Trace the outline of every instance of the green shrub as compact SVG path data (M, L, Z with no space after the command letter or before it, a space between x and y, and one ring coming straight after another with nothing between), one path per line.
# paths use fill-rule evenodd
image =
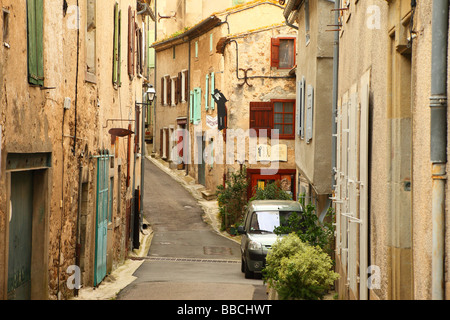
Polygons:
M281 221L281 225L274 230L275 233L279 235L285 234L296 233L299 238L304 242L308 243L313 246L318 246L325 251L330 254L334 251L332 246L334 238L334 232L335 228L332 223L334 220L334 212L333 208L329 208L323 223L319 221L315 206L311 204L305 205L304 197L300 197L300 202L304 210L301 214L294 212L285 221ZM327 220L331 220L328 223Z
M250 200L250 201L259 200L292 200L292 199L291 195L286 192L282 189L280 185L280 181L275 181L277 182L269 183L267 184L264 189L256 188L255 194Z
M230 228L230 226L237 224L243 219L243 215L247 204L247 194L248 182L246 168L243 167L242 171L232 173L226 181L225 187L222 185L217 186L216 192L219 208L219 214L222 221L221 226L222 231Z
M277 291L281 300L297 299L310 300L317 300L322 299L327 292L334 281L338 279L339 275L332 270L333 264L330 256L317 246L312 246L307 243L302 241L295 233L293 233L277 241L267 255L266 266L263 272L264 281Z

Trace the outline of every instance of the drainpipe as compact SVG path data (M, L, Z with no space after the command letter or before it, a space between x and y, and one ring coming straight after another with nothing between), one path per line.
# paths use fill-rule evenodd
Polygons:
M339 71L339 31L335 31L334 46L333 71L333 81L332 104L332 167L332 190L335 190L336 181L337 163L337 125L336 121L337 115L338 91ZM339 25L340 7L340 1L335 0L335 25L338 26Z
M431 116L431 135L430 140L431 148L430 152L432 165L432 300L444 300L444 279L445 237L445 188L446 184L447 144L447 74L448 68L447 64L448 38L449 0L440 0L438 1L433 1L432 26L432 45L431 90L430 106Z

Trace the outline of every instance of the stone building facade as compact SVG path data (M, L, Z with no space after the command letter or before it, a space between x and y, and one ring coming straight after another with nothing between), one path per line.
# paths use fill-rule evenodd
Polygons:
M64 299L74 295L75 277L83 287L98 285L108 273L122 263L132 245L131 237L133 210L138 204L135 190L140 187L141 132L141 106L134 103L142 103L145 79L142 75L142 44L140 37L146 15L138 14L137 1L64 1L64 6L59 2L37 0L17 1L1 0L3 41L1 48L0 79L0 299ZM113 129L131 129L132 134L123 136L123 130L109 131Z
M160 130L160 139L156 138L156 147L164 159L169 152L166 146L176 146L177 150L171 153L171 161L184 159L186 173L195 178L197 182L205 186L205 196L214 194L217 186L223 184L229 173L239 169L241 164L247 167L250 180L261 187L269 181L287 179L289 190L296 199L294 149L295 111L295 76L291 73L296 58L295 42L296 34L289 28L283 25L282 8L276 1L251 1L217 13L206 18L187 30L167 39L156 42L153 46L156 50L158 80L157 84L164 88L165 84L164 75L169 74L175 75L185 68L188 75L187 92L189 96L188 100L178 99L179 104L176 108L164 107L164 101L158 98L157 108L161 108L157 113L161 120L171 117L170 122L156 120L157 126L186 129L188 140L173 134L170 142L165 142L165 132ZM256 137L250 138L250 129L258 129L253 124L251 117L256 114L262 122L262 113L268 122L264 127L270 135L272 129L286 129L286 133L275 146L281 147L282 159L267 158L267 148L265 157L256 158L258 143ZM226 98L226 123L223 128L221 123L225 118L221 116L218 105L212 95L217 90ZM277 64L279 57L279 40L286 41L284 52L287 56L285 66ZM274 173L266 176L260 171L265 168L276 168ZM277 119L281 119L274 126L275 106L281 109ZM283 111L286 111L286 122L283 121ZM179 154L180 146L184 151L184 156ZM184 125L183 111L188 122ZM186 44L190 50L181 50ZM186 83L182 80L181 91ZM166 59L173 60L169 65ZM177 70L169 72L174 66ZM260 105L264 105L262 109L257 110ZM253 188L249 187L250 196Z
M338 60L338 78L332 83L336 93L336 130L330 138L336 140L335 181L332 198L336 216L336 267L341 276L336 286L340 299L380 299L384 300L409 299L427 300L432 299L446 299L450 296L448 276L449 272L448 251L445 245L449 240L449 221L443 219L448 206L447 166L448 132L447 96L448 92L448 1L425 2L404 0L381 1L376 0L366 1L343 0L337 2L338 21L330 24L330 30L337 30ZM294 15L301 4L321 1L293 0L286 3ZM322 16L317 23L324 23ZM437 156L440 151L444 156Z

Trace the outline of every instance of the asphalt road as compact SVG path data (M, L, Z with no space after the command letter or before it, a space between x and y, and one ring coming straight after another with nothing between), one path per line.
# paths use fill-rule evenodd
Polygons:
M250 280L245 279L241 269L239 244L218 234L207 224L202 219L203 211L189 192L182 186L150 161L146 159L145 170L145 186L144 213L146 220L150 223L154 233L149 253L144 262L134 273L137 279L121 291L117 296L117 300L266 300L265 287L261 279Z

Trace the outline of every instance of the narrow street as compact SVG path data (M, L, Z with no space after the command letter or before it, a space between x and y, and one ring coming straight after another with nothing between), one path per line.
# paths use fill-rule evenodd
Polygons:
M134 273L137 279L121 291L117 296L117 300L266 300L265 287L261 279L250 280L246 279L241 271L239 244L218 234L206 223L202 219L203 211L191 194L178 183L148 160L146 160L145 168L145 219L149 222L154 233L149 253L144 262Z

